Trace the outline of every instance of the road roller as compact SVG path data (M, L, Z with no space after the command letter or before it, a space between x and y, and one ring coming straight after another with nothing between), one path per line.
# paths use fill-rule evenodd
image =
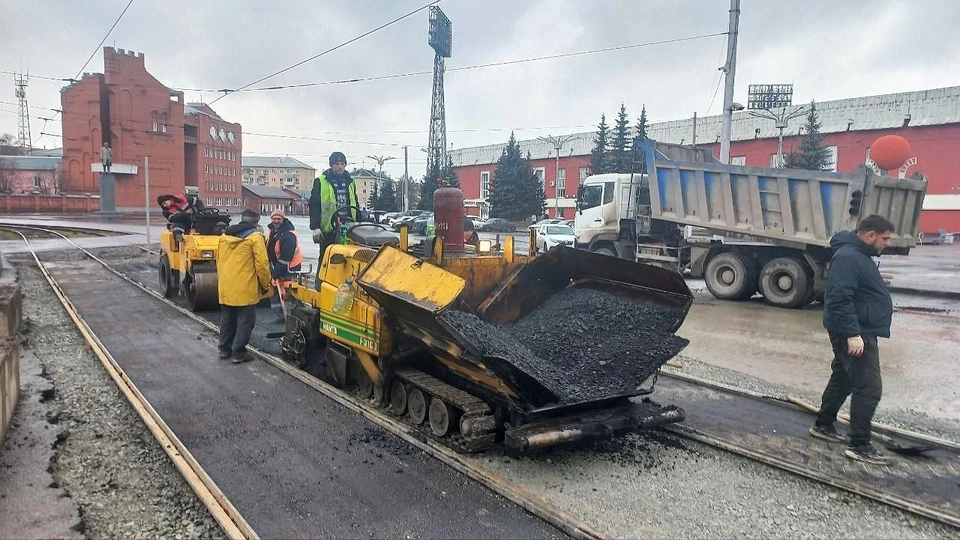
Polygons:
M173 298L179 294L183 295L190 309L196 311L215 309L219 306L219 300L216 262L220 236L231 220L231 216L216 209L203 209L194 215L190 229L178 237L170 230L162 231L160 238L159 284L162 294L167 298Z
M458 189L442 188L435 193L436 236L411 246L404 229L397 235L376 224L343 222L343 241L328 246L322 255L316 283L307 274L291 285L290 294L298 302L289 314L281 345L285 359L373 403L458 452L478 452L500 444L510 454L532 454L548 447L683 421L683 410L651 400L658 370L688 343L677 335L694 297L679 274L669 270L558 245L542 255L515 252L512 236L465 246L462 238L463 195Z

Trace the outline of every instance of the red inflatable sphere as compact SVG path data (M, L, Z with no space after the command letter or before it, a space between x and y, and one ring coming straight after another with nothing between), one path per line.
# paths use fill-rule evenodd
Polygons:
M887 135L879 138L870 146L870 157L882 170L892 170L899 169L902 164L913 155L909 142L901 136L893 135Z

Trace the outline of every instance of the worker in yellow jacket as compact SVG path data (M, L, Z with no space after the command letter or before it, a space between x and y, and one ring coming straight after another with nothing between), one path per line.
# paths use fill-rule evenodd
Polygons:
M272 295L271 275L264 237L257 229L260 216L254 210L246 209L241 213L241 222L228 227L220 238L217 261L219 301L221 305L221 319L219 349L219 359L231 358L235 365L251 359L246 350L256 319L256 308L259 301Z

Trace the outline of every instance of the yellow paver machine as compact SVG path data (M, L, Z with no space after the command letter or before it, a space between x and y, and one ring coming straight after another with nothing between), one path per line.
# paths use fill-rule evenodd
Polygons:
M319 288L307 286L313 276L305 276L289 290L299 304L290 312L281 345L286 359L366 398L456 450L473 453L502 441L508 453L525 454L554 445L682 421L682 409L660 406L649 399L659 368L688 343L675 335L692 303L692 296L682 277L673 271L560 246L540 256L514 253L514 237L480 242L479 250L433 236L416 246L409 246L405 230L397 237L371 223L346 225L346 242L326 247L317 274ZM450 225L460 218L445 219L437 213L437 230L459 235Z

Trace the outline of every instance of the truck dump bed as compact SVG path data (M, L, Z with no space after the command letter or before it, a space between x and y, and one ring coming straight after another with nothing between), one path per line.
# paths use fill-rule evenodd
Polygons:
M878 176L864 166L852 173L736 166L707 161L701 162L671 160L659 151L655 141L638 141L638 149L643 152L647 168L652 218L732 233L744 234L802 248L806 245L829 246L830 238L839 231L855 229L861 217L877 213L890 220L897 227L890 247L905 252L914 246L920 213L926 189L926 179L901 179Z

